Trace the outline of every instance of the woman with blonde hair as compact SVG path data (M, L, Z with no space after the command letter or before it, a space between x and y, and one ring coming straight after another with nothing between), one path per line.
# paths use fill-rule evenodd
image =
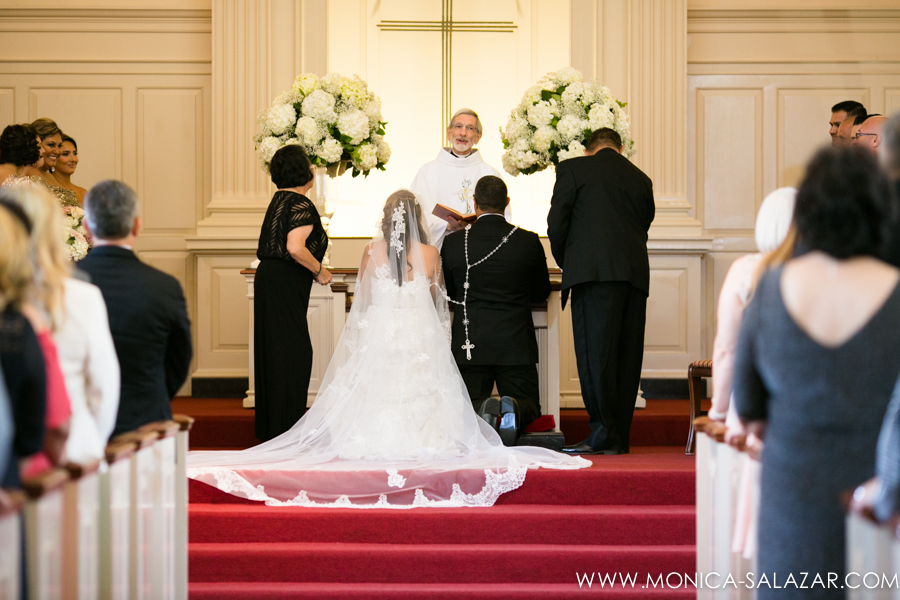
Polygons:
M71 418L66 448L68 461L83 462L102 458L106 442L114 427L118 408L120 377L117 357L109 326L106 307L100 290L95 286L70 276L71 267L62 240L62 220L55 202L47 193L35 186L22 186L10 191L34 224L31 236L31 248L35 261L36 279L39 283L35 295L35 302L51 325L53 340L58 350L58 358L71 408Z
M41 450L44 439L44 425L46 408L45 395L45 372L40 345L28 320L20 310L26 299L32 280L32 272L29 256L27 229L30 225L27 218L18 206L12 205L0 198L0 366L3 370L14 424L13 453L19 461L27 459ZM0 488L19 489L21 480L18 461L12 461L0 475Z

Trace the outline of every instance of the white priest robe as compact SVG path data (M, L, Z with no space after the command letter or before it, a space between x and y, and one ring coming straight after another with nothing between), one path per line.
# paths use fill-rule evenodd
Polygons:
M446 230L447 222L433 215L432 211L438 202L463 214L474 212L473 194L477 181L485 175L501 176L498 171L483 161L479 152L475 149L467 157L455 157L447 148L441 148L436 159L422 166L411 184L410 189L417 197L426 216L433 245L440 249ZM507 207L505 214L507 221L511 219L511 210Z

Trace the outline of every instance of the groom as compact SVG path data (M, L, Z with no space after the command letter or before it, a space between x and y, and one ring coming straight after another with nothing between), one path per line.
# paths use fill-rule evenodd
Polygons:
M470 397L476 409L482 400L491 396L495 382L501 396L510 396L518 401L520 412L519 432L541 415L537 367L538 349L531 312L531 304L547 301L550 291L550 283L544 251L537 234L515 227L506 221L504 213L509 203L506 184L499 177L488 175L478 180L474 192L474 205L477 221L465 230L450 233L444 240L441 255L447 291L454 304L452 331L452 350Z

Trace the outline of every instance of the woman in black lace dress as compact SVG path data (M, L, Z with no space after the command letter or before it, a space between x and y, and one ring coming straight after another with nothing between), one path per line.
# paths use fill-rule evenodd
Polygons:
M327 248L328 239L315 206L306 196L314 181L311 163L301 146L289 145L276 152L270 163L271 179L278 188L267 210L260 235L257 256L260 261L255 275L254 322L256 411L255 416L255 434L258 439L269 440L288 430L305 413L313 356L307 321L307 312L312 281L326 286L331 280L331 273L321 265Z

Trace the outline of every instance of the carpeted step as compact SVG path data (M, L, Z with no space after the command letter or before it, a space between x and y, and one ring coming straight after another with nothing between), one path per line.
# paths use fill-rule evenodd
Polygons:
M696 597L696 589L681 586L676 588L644 587L648 582L643 578L632 587L619 585L602 587L596 582L589 588L585 585L580 588L576 583L535 584L519 583L493 584L475 583L471 584L443 583L439 584L305 583L191 583L188 588L191 600L294 600L458 600L579 600L583 598L602 598L610 600L688 600ZM671 579L672 585L677 585L677 580Z
M496 506L488 510L463 508L457 509L373 510L251 506L217 504L197 505L190 505L189 520L190 541L194 543L289 542L310 542L448 544L484 543L487 535L492 544L688 545L696 543L695 509L687 506L573 506L519 505Z
M691 573L695 571L695 545L645 546L470 544L402 544L312 543L267 543L213 544L191 543L189 547L191 582L249 582L436 583L479 582L502 583L571 583L576 580L576 573L638 573L640 578L666 576L670 573Z
M634 454L619 456L588 456L593 463L592 468L566 471L547 469L530 470L522 487L499 498L496 505L525 504L550 505L669 505L694 506L696 494L693 457L680 454ZM190 502L200 504L261 504L232 496L208 485L191 480L189 484Z

